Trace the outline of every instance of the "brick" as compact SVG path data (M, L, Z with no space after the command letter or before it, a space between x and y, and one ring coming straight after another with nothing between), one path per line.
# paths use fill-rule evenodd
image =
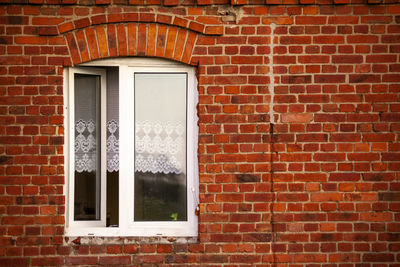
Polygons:
M293 122L298 123L311 122L312 118L312 114L283 114L282 117L282 122Z
M335 44L344 43L345 41L345 40L344 36L328 36L330 35L325 36L321 35L323 36L314 36L313 39L313 43L316 44Z
M335 162L340 161L344 161L346 157L346 155L341 153L326 153L320 154L322 153L316 153L314 157L314 160L319 161L333 161Z
M357 24L359 21L359 17L357 16L330 16L328 19L328 24Z
M384 212L382 213L361 213L360 218L363 221L375 221L373 222L380 221L391 221L392 219L392 214L388 212Z
M203 33L205 28L206 27L202 24L198 23L192 21L192 22L189 23L189 29L190 29L197 32Z
M289 25L293 24L294 20L294 19L290 17L280 16L278 17L263 17L262 19L262 23L265 24L269 24L274 23L280 25Z
M107 28L107 32L108 46L109 56L114 57L118 56L117 42L116 29L114 25L108 25Z
M126 36L126 29L124 25L117 25L117 34L118 50L119 56L127 56L128 54L128 46Z
M135 44L132 42L132 44L130 44L130 53L131 55L131 51L136 51L136 54L141 56L145 55L146 49L146 36L147 34L146 25L142 24L139 24L138 29L137 35L135 34L136 32L136 26L129 28L129 34L130 34L132 30L133 36L133 37L137 37L131 41L133 41L135 42ZM137 46L136 44L137 42Z
M311 42L311 37L309 36L282 36L280 39L280 43L283 44L310 44Z
M363 57L358 55L336 55L338 56L334 55L332 57L332 63L362 63L363 61Z
M39 45L43 45L47 44L47 40L46 37L27 36L21 36L20 38L19 36L14 38L16 44L25 44Z
M319 202L334 201L342 201L343 199L343 198L342 194L336 193L315 193L311 194L311 201Z
M49 36L54 36L58 35L58 28L54 26L49 26L45 27L40 27L39 29L39 33L40 35Z
M106 257L100 257L99 259L99 263L102 264L130 264L131 262L131 258L128 256L108 256Z
M155 15L153 14L144 13L140 13L139 16L139 21L144 22L154 22L155 20Z
M88 27L90 25L90 21L89 18L84 18L76 20L73 22L76 29Z
M233 64L258 64L262 63L262 57L246 56L233 56L231 60Z
M100 55L100 57L107 57L108 55L108 46L107 44L105 31L103 27L96 27L96 35L98 40Z
M175 17L173 21L173 25L178 26L184 28L186 28L188 24L188 20L177 17Z
M186 39L187 33L187 31L182 29L180 29L178 33L174 51L173 58L178 61L181 59Z
M85 30L85 33L87 40L91 59L94 60L99 58L99 54L96 37L95 32L93 28L89 28Z
M89 53L86 40L85 35L83 31L77 31L75 35L75 38L77 42L77 47L78 45L80 55L83 62L86 62L90 60Z
M349 79L350 83L380 83L381 81L381 76L379 75L358 74L357 74L353 75L350 75Z
M394 256L392 254L376 253L366 253L365 255L364 253L363 259L364 261L373 262L390 262L394 260Z
M383 74L382 81L385 82L396 82L400 81L399 75L395 74L385 74L384 76Z
M345 82L345 76L343 75L315 75L314 80L317 83L341 83Z
M129 55L136 55L137 53L137 25L135 24L129 24L128 27L128 51Z
M170 16L158 14L156 20L157 22L167 24L171 24L172 20L172 17Z
M124 253L137 253L138 251L138 246L136 245L125 245L124 248Z
M173 53L175 45L177 33L177 29L175 28L169 28L168 31L167 43L166 45L165 56L168 58L172 58Z
M66 263L69 265L90 265L97 264L98 260L98 258L96 257L69 257L67 258L66 259Z
M106 23L107 19L105 15L95 15L90 18L91 20L91 24L93 25L97 25L101 24Z
M347 42L350 43L376 43L378 42L378 38L377 36L369 35L350 35L352 36L347 36Z
M205 34L210 35L222 35L223 31L224 28L221 26L206 26L204 32Z
M190 63L190 60L194 45L196 41L197 35L196 35L193 33L189 32L189 33L185 46L182 57L182 59L181 59L183 62Z

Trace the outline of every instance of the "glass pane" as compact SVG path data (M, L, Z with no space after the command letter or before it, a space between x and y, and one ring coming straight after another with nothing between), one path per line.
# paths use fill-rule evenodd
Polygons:
M134 221L187 221L186 175L186 95L187 77L185 73L135 73L135 187Z
M109 67L107 70L107 127L106 131L107 133L106 149L107 153L107 206L106 204L107 212L107 218L106 225L114 227L118 226L119 212L119 81L118 83L119 76L118 67Z
M100 87L99 76L79 74L75 74L74 83L75 91L74 93L75 97L74 101L75 105L75 169L74 214L74 220L100 220L100 167L98 163L100 162L100 155L99 151L100 145L99 111L100 105Z

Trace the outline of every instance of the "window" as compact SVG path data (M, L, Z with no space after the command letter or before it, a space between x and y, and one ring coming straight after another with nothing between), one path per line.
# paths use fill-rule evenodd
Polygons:
M66 116L68 138L66 144L68 153L67 162L68 171L67 194L68 192L66 234L70 236L197 236L198 181L197 148L196 83L193 68L166 61L134 58L95 61L66 70Z

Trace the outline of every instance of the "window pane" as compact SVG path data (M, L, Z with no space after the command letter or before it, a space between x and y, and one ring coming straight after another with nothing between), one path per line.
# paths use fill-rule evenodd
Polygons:
M119 226L119 147L119 80L118 82L119 75L119 71L118 67L109 67L107 70L107 126L106 132L107 136L106 146L107 156L107 216L106 226Z
M75 74L74 85L75 90L74 94L75 110L75 165L74 220L100 220L100 168L99 164L100 160L100 134L99 121L100 117L99 112L100 104L100 87L99 76L79 74Z
M135 80L135 190L134 221L185 221L187 217L186 182L186 97L187 75L183 73L135 73Z

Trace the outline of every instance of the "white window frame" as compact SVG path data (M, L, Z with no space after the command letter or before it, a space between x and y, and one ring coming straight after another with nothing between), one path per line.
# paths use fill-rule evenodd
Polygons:
M197 112L196 107L198 99L197 88L197 82L195 76L195 68L165 60L155 59L127 58L120 58L95 61L83 64L78 67L64 69L65 107L66 142L65 146L66 150L66 171L68 175L65 189L67 199L66 236L159 236L194 237L198 235L198 219L196 213L198 206L198 166L197 149L198 139ZM134 121L134 76L135 72L187 73L187 79L187 178L187 221L149 222L134 222L134 152L134 123L126 123ZM101 189L101 221L73 221L74 207L74 102L74 73L101 75L101 118L102 122L101 131L102 140L101 157ZM89 67L105 67L108 66L119 66L119 156L120 160L119 173L119 227L105 227L106 211L106 129L106 77L105 72L102 68L97 69Z

